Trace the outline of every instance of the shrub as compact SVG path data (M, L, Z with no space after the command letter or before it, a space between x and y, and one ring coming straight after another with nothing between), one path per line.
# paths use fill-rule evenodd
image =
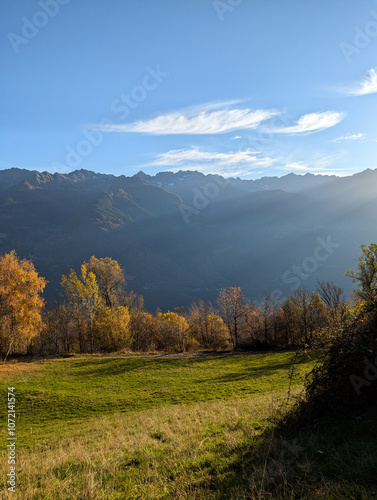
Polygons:
M345 417L370 410L377 402L377 314L375 310L366 311L362 308L356 312L350 323L338 330L324 354L319 364L312 370L307 379L304 399L300 400L288 417L287 421L293 423L301 422L305 424L324 417Z

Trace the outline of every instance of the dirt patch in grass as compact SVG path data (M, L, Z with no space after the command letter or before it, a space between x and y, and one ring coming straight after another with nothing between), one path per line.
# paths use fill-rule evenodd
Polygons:
M18 377L19 375L28 374L31 372L35 372L41 369L41 365L40 362L36 363L26 363L14 361L10 361L6 362L0 362L0 377Z

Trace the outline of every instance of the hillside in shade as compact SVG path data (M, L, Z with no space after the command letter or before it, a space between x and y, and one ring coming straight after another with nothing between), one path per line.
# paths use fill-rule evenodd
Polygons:
M65 175L13 169L0 171L0 252L15 249L20 256L32 258L40 273L48 279L47 297L52 300L60 294L59 279L72 267L77 268L92 255L99 257L109 256L119 261L128 279L128 288L145 295L147 308L169 308L190 303L199 298L215 301L220 287L235 284L240 285L249 299L258 299L263 293L286 296L299 286L312 289L318 279L332 280L349 290L353 283L342 275L345 269L353 266L361 244L376 241L377 187L377 170L367 170L349 177L302 175L290 174L280 178L263 178L256 181L230 179L188 171L175 173L164 172L152 177L141 172L132 177L107 175L81 170Z

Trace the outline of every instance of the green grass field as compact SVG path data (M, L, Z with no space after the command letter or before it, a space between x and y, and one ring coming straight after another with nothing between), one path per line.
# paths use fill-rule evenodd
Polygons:
M369 498L377 473L375 428L364 426L346 428L354 434L345 439L344 429L324 429L315 435L302 433L289 440L279 436L269 418L286 400L290 383L294 394L302 388L303 378L313 364L319 353L300 354L291 377L293 353L260 354L183 358L94 358L55 360L41 362L0 364L4 410L0 412L2 445L0 486L4 499L205 499L287 498ZM6 451L6 392L9 385L14 386L17 399L17 485L15 494L7 492L5 481L9 469ZM357 465L353 459L355 454L360 457Z

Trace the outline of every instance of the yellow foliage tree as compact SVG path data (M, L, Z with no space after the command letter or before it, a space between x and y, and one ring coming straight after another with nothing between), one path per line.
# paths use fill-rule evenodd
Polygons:
M76 274L75 270L71 269L68 276L64 275L61 282L63 288L72 314L72 319L76 321L79 340L80 352L85 351L85 343L83 321L84 319L89 331L90 349L93 353L94 342L93 333L93 320L96 312L100 305L99 287L94 273L87 270L86 264L81 265L81 277Z
M88 271L93 272L97 278L100 294L105 303L106 306L111 307L115 307L119 305L122 293L124 288L125 280L122 269L117 261L109 257L99 258L99 259L92 255L88 263L84 263Z
M107 351L111 352L130 347L132 340L129 327L130 319L129 309L123 306L119 306L115 308L105 307L101 308L96 315L94 321L94 327L96 347L102 351Z
M17 256L15 250L11 252L0 256L0 357L3 358L5 353L5 360L10 352L22 343L29 340L38 334L42 328L41 309L44 304L44 301L41 295L46 285L46 280L38 275L33 264L30 260L21 259Z
M228 327L225 324L222 318L218 314L211 312L206 316L205 325L207 334L207 338L210 339L210 344L209 346L216 349L220 348L224 348L228 347L230 339Z
M229 336L229 330L222 319L215 310L212 305L208 305L202 300L191 305L188 317L189 328L191 337L195 339L202 348L209 349L218 349L228 347L230 339Z
M189 326L185 318L177 313L168 311L167 313L159 313L157 317L159 328L161 347L162 347L170 351L183 352L186 350L188 338L187 335Z
M158 327L156 318L151 314L145 311L136 308L130 309L130 327L132 339L132 348L136 351L144 351L156 349L158 338Z

